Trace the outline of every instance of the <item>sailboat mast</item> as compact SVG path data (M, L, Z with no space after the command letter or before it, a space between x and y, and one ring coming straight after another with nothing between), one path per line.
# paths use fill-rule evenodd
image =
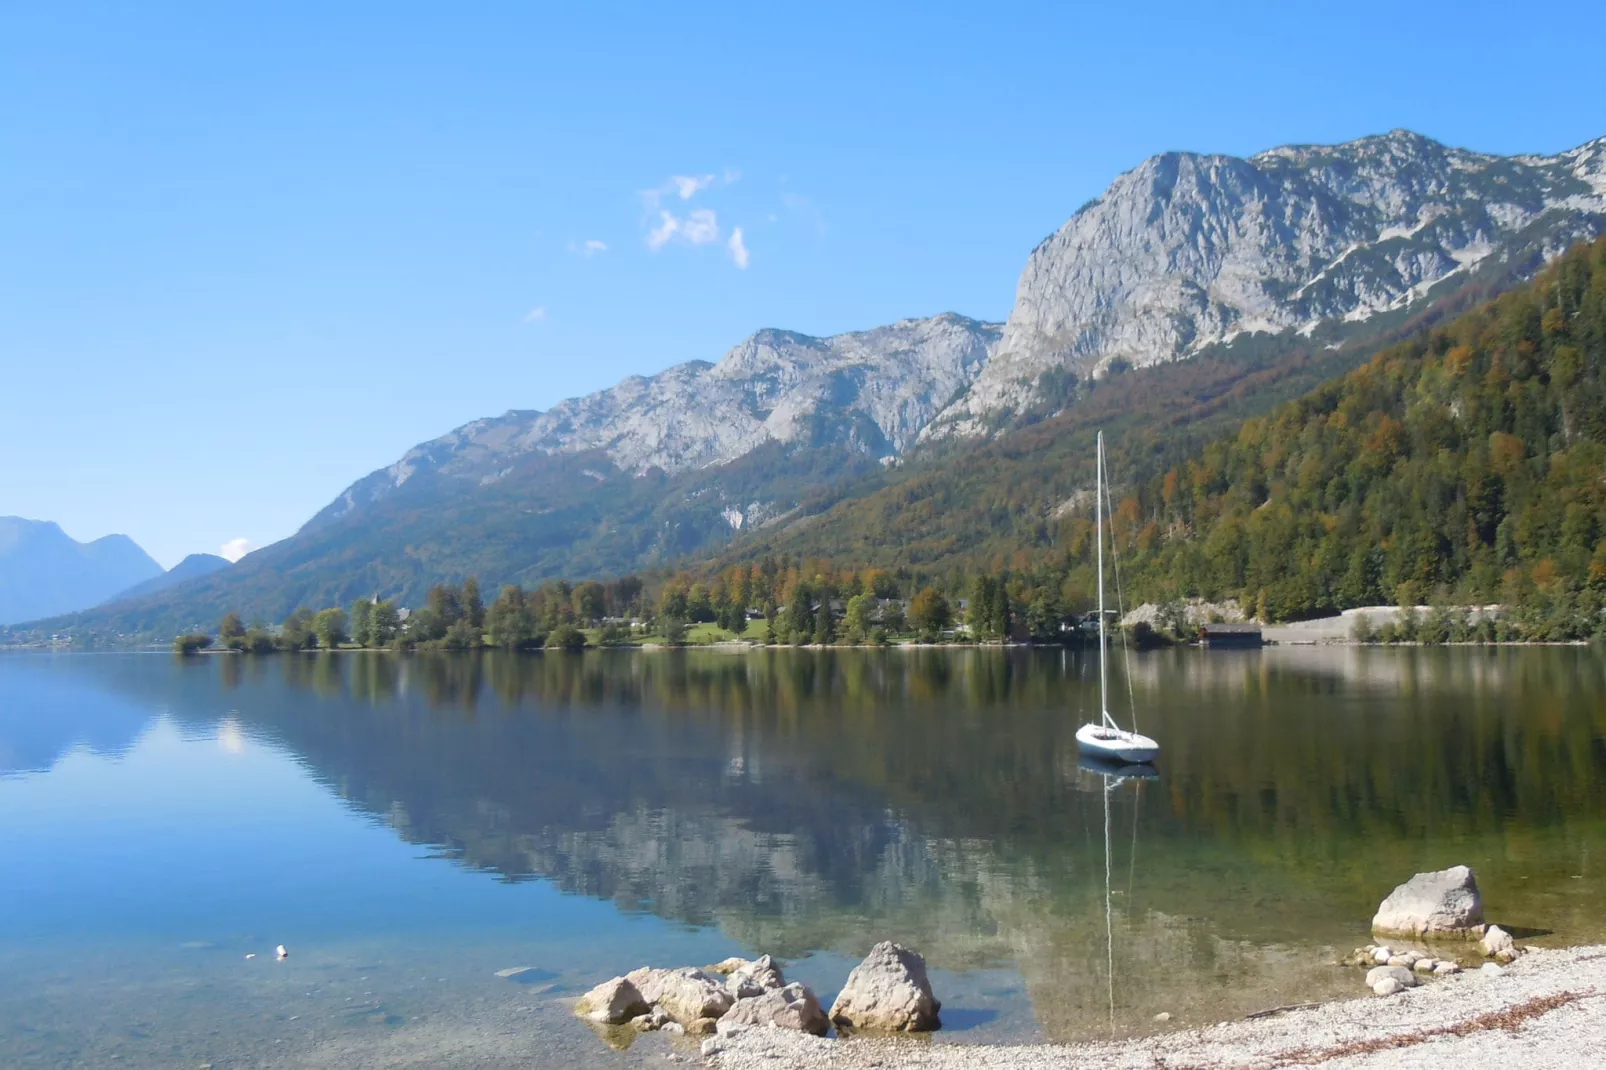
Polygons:
M1103 508L1103 446L1102 431L1098 431L1096 441L1096 493L1095 506L1098 580L1098 634L1100 650L1100 685L1101 719L1108 724L1110 720L1107 705L1107 679L1105 625L1105 602L1104 577L1102 564L1103 556L1102 516Z

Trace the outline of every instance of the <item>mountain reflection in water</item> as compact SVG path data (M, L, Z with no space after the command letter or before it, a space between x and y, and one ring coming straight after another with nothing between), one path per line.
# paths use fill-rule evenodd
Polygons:
M724 933L750 949L794 957L825 949L855 955L876 939L900 939L946 970L1013 964L1023 973L1042 1030L1055 1039L1150 1031L1157 1011L1218 1017L1354 988L1329 965L1334 949L1364 944L1375 903L1410 873L1465 861L1477 869L1491 916L1572 942L1606 936L1606 891L1589 867L1606 824L1606 664L1589 649L1395 650L1339 648L1210 654L1186 649L1134 657L1131 671L1145 730L1165 744L1159 780L1128 782L1106 796L1103 776L1079 768L1074 730L1096 706L1097 668L1072 653L1015 650L632 652L513 656L348 654L250 658L91 657L30 660L27 673L91 683L100 703L165 714L190 732L231 731L284 746L338 797L437 855L507 881L546 880L567 891ZM0 723L0 755L22 754L18 768L41 768L75 740L122 738L95 717ZM1110 887L1105 886L1105 821L1113 828Z

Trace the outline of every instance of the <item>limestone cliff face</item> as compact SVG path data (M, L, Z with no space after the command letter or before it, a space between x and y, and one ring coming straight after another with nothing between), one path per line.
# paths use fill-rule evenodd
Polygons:
M1557 156L1500 157L1451 148L1405 130L1333 146L1283 146L1246 159L1178 152L1154 156L1122 176L1033 251L1018 282L1017 297L996 353L970 390L934 422L925 435L980 434L1001 414L1031 404L1044 371L1062 366L1082 377L1099 374L1117 359L1138 367L1181 358L1247 331L1309 330L1326 321L1358 321L1419 299L1436 284L1494 259L1536 248L1546 259L1606 228L1606 137Z
M759 331L728 352L717 364L691 361L650 377L632 376L611 388L560 403L547 411L511 411L502 416L475 421L411 450L396 463L357 482L319 516L328 520L389 495L423 471L460 476L483 485L499 480L514 460L532 454L601 451L622 471L641 473L654 469L669 473L724 464L770 442L806 445L840 445L876 457L893 457L912 445L931 419L976 379L999 335L999 326L948 314L824 338L777 330Z

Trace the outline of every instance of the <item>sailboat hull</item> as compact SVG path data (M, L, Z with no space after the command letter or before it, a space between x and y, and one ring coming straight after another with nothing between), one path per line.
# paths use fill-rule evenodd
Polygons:
M1159 773L1153 765L1148 763L1131 763L1105 758L1094 754L1082 753L1078 759L1078 769L1117 781L1134 780L1158 780Z
M1143 764L1152 762L1158 757L1160 749L1156 741L1137 733L1111 728L1105 725L1089 723L1082 726L1076 734L1079 747L1084 754L1104 761L1128 764Z

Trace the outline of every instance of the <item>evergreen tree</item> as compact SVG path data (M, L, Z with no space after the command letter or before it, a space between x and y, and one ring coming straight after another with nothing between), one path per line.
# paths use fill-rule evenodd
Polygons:
M461 598L464 617L469 625L474 629L479 630L484 628L486 611L477 577L471 576L464 581Z
M376 645L372 642L374 607L373 602L365 598L359 598L352 603L349 613L349 628L352 639L359 645L365 647Z
M224 616L219 628L219 641L221 645L230 650L243 650L245 646L246 629L237 613L231 611Z

